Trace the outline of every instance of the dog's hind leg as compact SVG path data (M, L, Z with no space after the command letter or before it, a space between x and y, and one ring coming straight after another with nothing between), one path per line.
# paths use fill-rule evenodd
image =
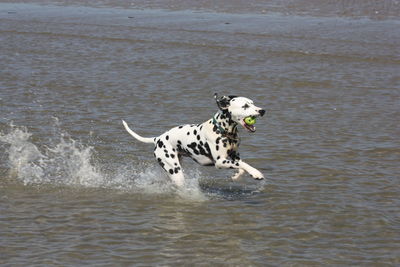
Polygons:
M177 166L170 166L172 167L168 170L168 174L171 179L178 187L182 187L184 185L184 181L185 181L183 173L181 167ZM171 174L172 170L174 172ZM174 171L178 170L177 171L177 172Z
M184 177L181 165L179 160L177 151L168 143L163 142L162 146L157 145L157 141L155 149L154 154L158 162L161 166L167 173L173 182L179 187L184 186Z

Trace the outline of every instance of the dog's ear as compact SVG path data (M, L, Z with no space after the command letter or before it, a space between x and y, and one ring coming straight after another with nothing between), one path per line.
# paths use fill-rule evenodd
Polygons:
M230 105L230 101L237 96L233 96L233 95L218 97L218 94L216 93L215 92L214 97L215 99L218 107L222 110L226 110L229 106Z

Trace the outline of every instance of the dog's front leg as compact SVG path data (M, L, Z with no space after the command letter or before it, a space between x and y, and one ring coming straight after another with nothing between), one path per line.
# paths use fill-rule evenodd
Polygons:
M254 179L258 179L259 180L264 179L264 176L260 171L246 163L240 160L238 161L240 162L239 166L246 170Z
M238 173L232 177L232 179L236 179L240 177L244 172L245 171L249 173L254 179L264 179L264 177L262 173L253 167L246 163L241 160L232 160L224 158L219 158L215 163L215 167L218 168L225 168L238 169Z

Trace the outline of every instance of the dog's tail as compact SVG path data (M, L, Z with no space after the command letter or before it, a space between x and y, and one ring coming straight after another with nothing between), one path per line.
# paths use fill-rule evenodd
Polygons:
M154 138L149 138L143 137L137 134L130 129L127 124L123 119L122 122L127 132L135 138L140 141L146 143L154 143Z

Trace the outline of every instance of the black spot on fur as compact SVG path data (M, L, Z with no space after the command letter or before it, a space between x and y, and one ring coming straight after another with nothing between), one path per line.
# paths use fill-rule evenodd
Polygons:
M198 149L201 155L207 156L207 153L203 147L204 146L198 145Z
M195 131L194 129L193 134L196 135L197 133L196 129Z
M239 153L233 150L228 150L227 153L229 157L233 160L240 160L240 158Z
M187 135L190 135L190 132L187 132Z
M206 144L204 145L209 155L210 154L211 156L211 152L210 147L208 143L204 143Z
M162 141L160 140L158 140L157 143L159 148L160 148L164 145Z
M224 114L226 118L230 119L232 117L231 112L230 112L227 110L223 110L222 113L223 111L223 116Z
M198 155L201 153L197 150L196 146L197 148L197 146L196 142L193 142L187 146L192 149L194 154Z
M216 150L218 151L219 150L219 146L217 144L216 146Z
M172 158L175 158L175 155L174 154L170 154L171 159Z
M166 137L166 140L170 139L169 138L168 134Z
M177 127L180 129L183 128L182 124L181 126Z
M174 172L174 170L173 169L169 169L169 173L172 175Z
M200 135L197 135L197 140L200 140L201 136L200 138Z

